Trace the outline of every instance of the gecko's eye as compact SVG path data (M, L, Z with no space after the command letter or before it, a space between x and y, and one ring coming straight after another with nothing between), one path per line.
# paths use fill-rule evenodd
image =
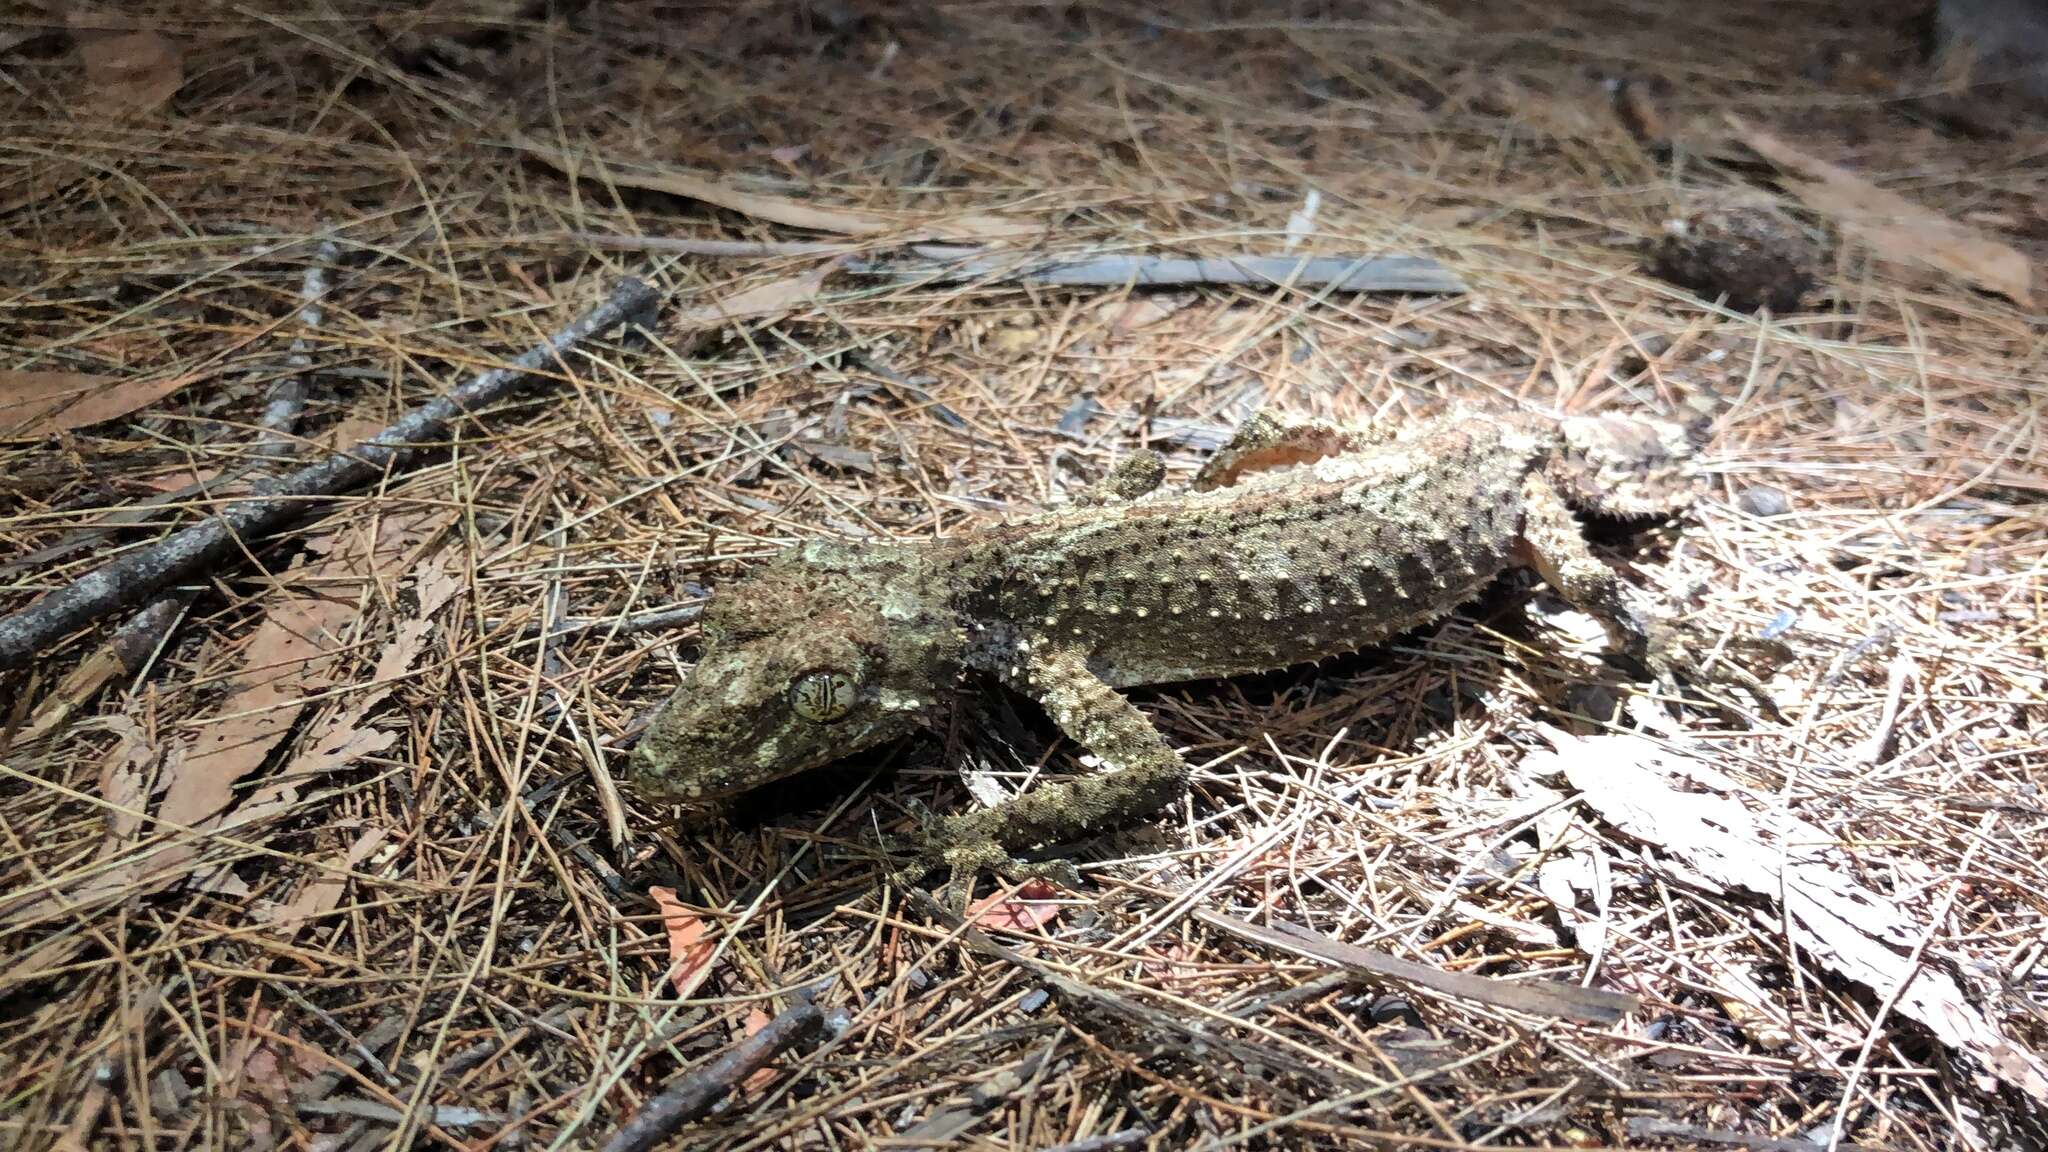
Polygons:
M852 708L856 694L856 683L850 674L834 669L816 669L797 676L789 687L789 705L799 715L815 723L828 724L845 717Z

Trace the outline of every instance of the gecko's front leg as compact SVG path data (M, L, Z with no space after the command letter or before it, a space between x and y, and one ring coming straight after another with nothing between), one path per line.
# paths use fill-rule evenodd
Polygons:
M985 810L949 816L937 823L926 862L950 867L949 894L956 904L963 900L978 869L1005 864L1018 849L1079 838L1103 827L1158 811L1186 792L1190 769L1141 711L1088 669L1083 653L1073 649L1043 648L1022 652L1005 681L1036 700L1062 732L1103 761L1106 771L1076 780L1046 784Z
M1523 483L1524 523L1520 545L1522 556L1565 600L1599 620L1621 655L1666 681L1690 680L1698 685L1740 688L1771 719L1781 718L1768 688L1756 675L1724 658L1710 662L1699 653L1712 648L1689 627L1658 619L1647 619L1627 604L1622 579L1591 552L1568 505L1543 477L1531 476ZM1779 646L1745 641L1736 647L1772 652Z

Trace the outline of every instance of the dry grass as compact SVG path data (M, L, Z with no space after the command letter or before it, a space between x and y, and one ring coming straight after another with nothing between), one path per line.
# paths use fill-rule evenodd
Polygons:
M1659 78L1672 124L1713 146L1730 110L2039 253L2038 131L1977 144L1944 135L1817 65L1901 50L1857 5L1616 3L1380 5L1353 16L1249 5L1183 6L1173 28L1093 5L885 10L835 30L832 5L726 11L597 2L568 17L407 23L373 5L198 7L151 18L183 51L184 84L164 111L126 121L96 108L61 36L0 54L0 343L7 364L123 376L196 370L200 382L132 417L3 449L0 555L47 557L8 572L8 610L203 510L204 495L171 501L61 557L45 552L120 509L242 464L294 336L314 361L303 439L337 444L569 320L630 272L669 290L672 316L649 345L604 348L563 390L498 410L425 466L334 507L306 535L209 579L147 667L84 691L71 679L105 635L82 635L3 684L10 728L0 811L0 1145L32 1147L593 1147L665 1079L710 1059L804 988L838 1014L839 1031L677 1138L679 1147L902 1148L950 1108L969 1147L1035 1148L1142 1127L1159 1147L1634 1145L1632 1116L1797 1140L1847 1110L1846 1139L1893 1149L2020 1146L2028 1107L1789 944L1772 903L1684 886L1648 848L1575 808L1580 849L1608 875L1604 946L1592 956L1539 890L1524 759L1536 719L1589 731L1625 686L1572 627L1505 593L1386 649L1313 672L1148 692L1144 704L1202 769L1182 810L1082 847L1088 883L1042 925L997 934L1043 968L975 952L881 881L876 835L907 827L905 799L971 804L953 765L1075 770L1030 716L916 745L704 828L613 786L618 741L688 666L694 632L575 629L541 645L535 626L685 605L784 543L817 535L940 535L1058 498L1147 442L1192 470L1201 436L1262 402L1362 421L1466 401L1715 414L1714 490L1677 543L1626 554L1642 584L1721 631L1755 631L1789 613L1788 724L1744 731L1674 709L1672 742L1837 838L1863 882L1923 925L1925 952L2022 1043L2048 1039L2048 884L2044 374L2037 318L2006 302L1840 250L1822 312L1766 322L1717 310L1637 274L1634 249L1677 210L1778 197L1752 168L1646 154L1609 111L1601 75ZM573 230L782 240L807 237L669 197L562 180L527 148L673 164L825 205L920 213L975 209L1044 223L1058 248L1270 249L1313 182L1323 251L1428 250L1475 285L1456 300L895 286L841 279L788 317L696 334L672 314L817 264L596 254L552 238ZM1576 1027L1409 992L1420 1033L1367 987L1229 937L1191 911L1284 918L1444 969L1588 982L1644 996L1647 1009L1612 1028ZM653 886L673 887L714 950L689 998L676 1000ZM1204 1037L1135 1028L1045 997L1048 970L1200 1027ZM334 235L345 254L316 332L293 321L312 237ZM251 749L231 795L194 798L190 773L230 761ZM1715 994L1736 973L1775 1031ZM1766 484L1790 509L1756 516L1738 498ZM1057 427L1083 393L1100 407L1072 436ZM52 736L19 735L60 706L78 714Z

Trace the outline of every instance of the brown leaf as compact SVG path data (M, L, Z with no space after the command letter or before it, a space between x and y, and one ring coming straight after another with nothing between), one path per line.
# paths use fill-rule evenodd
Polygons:
M150 30L105 35L80 31L80 49L92 101L105 107L138 112L152 111L167 103L183 83L182 54L174 43Z
M331 867L317 870L294 900L276 910L274 924L288 938L309 922L334 911L338 906L349 878L339 870L355 871L383 844L388 834L385 828L371 827L364 830L345 852L330 855L324 862Z
M55 432L81 428L117 418L155 404L197 380L196 373L158 378L126 379L73 372L0 370L0 440L38 438Z
M834 267L830 263L802 274L784 278L701 305L679 311L671 321L684 331L716 327L738 320L786 314L815 296Z
M129 717L116 715L107 718L107 727L120 731L122 739L103 761L100 779L100 794L111 806L107 814L109 838L119 844L131 840L142 828L159 764L160 749L143 728Z
M158 814L175 825L199 825L220 816L233 801L235 783L260 767L278 742L289 732L305 706L305 698L326 684L332 656L342 647L341 630L358 615L354 604L320 598L288 597L273 605L243 653L239 688L218 710L219 719L201 728L176 772Z
M303 786L369 755L386 750L398 741L397 733L367 727L368 715L392 693L426 648L434 628L431 619L461 587L447 571L448 554L444 552L419 564L415 572L415 593L419 607L415 618L398 624L394 638L386 644L368 678L358 688L363 692L345 709L325 716L310 733L304 746L270 782L254 790L233 816L236 824L267 817L295 803Z
M712 180L675 170L625 162L600 160L588 167L536 147L530 154L566 176L605 180L613 184L680 196L762 220L810 230L849 235L868 235L909 230L913 235L905 238L983 241L1026 236L1040 231L1037 224L984 214L961 214L921 223L916 218L846 208L826 208L795 199L745 191Z
M1883 258L1933 267L2031 308L2033 270L2027 257L2015 249L1888 190L1877 187L1851 171L1810 156L1784 142L1731 116L1730 121L1742 141L1760 156L1801 178L1787 183L1791 191L1811 209L1836 221L1842 230Z
M661 911L668 941L671 966L668 974L681 999L690 996L708 973L711 960L716 950L716 944L705 939L710 929L702 917L681 904L672 888L650 887L649 894Z
M379 572L416 561L419 551L453 519L445 510L423 509L383 516L374 531L350 530L307 540L307 550L319 559L282 576L283 586L267 600L269 613L240 655L241 685L189 748L169 747L157 778L168 783L157 816L236 838L260 838L265 823L295 807L303 784L318 778L316 768L331 770L394 743L396 736L362 726L360 713L389 694L390 684L420 649L424 634L388 645L378 665L391 674L352 710L344 709L308 736L309 749L229 812L236 783L260 766L327 681L340 627L357 616L355 585L380 578ZM71 890L66 901L40 899L15 907L0 899L0 914L15 923L30 922L68 906L158 890L181 881L205 863L199 844L188 839L151 851L142 851L99 871ZM422 608L438 608L457 586L430 563L421 569ZM314 581L329 595L313 600L296 588ZM234 881L232 873L213 871L204 882L217 887ZM122 854L127 848L111 841L102 859Z

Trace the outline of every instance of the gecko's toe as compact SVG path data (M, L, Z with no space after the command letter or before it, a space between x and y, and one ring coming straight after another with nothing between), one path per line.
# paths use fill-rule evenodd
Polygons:
M994 872L1014 880L1043 879L1066 889L1078 889L1082 883L1078 869L1071 859L1057 858L1040 861L1028 861L1014 857L994 839L977 838L965 840L928 840L914 862L896 873L896 879L902 884L914 884L930 871L943 870L947 877L938 898L942 905L959 914L965 914L976 884L983 872Z
M994 840L982 839L956 842L937 849L937 863L947 871L948 877L941 896L942 903L956 913L965 913L975 885L982 871L1009 863L1009 854Z

